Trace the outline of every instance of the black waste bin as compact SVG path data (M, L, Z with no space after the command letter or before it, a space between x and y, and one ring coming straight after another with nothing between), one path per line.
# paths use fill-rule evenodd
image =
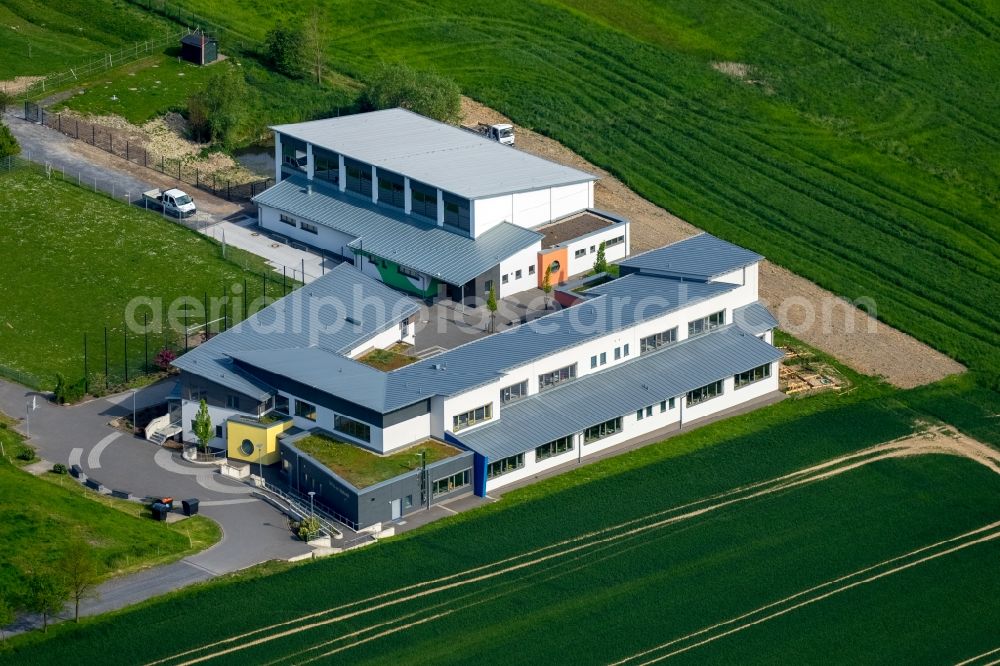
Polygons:
M185 516L192 516L198 514L199 510L199 500L196 498L182 500L182 509Z
M165 521L170 510L165 504L157 502L151 505L152 516L154 520L161 521Z

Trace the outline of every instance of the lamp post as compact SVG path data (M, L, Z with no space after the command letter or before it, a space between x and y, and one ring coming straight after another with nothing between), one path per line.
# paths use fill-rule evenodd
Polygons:
M310 498L310 517L314 519L314 499L315 491L309 491L308 494Z
M258 452L259 475L262 482L264 480L262 468L262 450L263 448L261 444L256 444L257 454Z
M137 428L136 407L136 389L132 389L132 415L133 417L132 421L133 433L134 435Z

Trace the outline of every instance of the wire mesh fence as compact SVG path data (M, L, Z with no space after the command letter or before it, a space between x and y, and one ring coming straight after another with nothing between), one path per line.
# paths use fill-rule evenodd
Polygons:
M79 336L79 352L69 364L77 364L78 371L68 372L64 380L68 385L82 387L84 393L99 395L146 383L163 375L169 368L169 361L244 320L267 305L288 294L302 284L304 264L294 268L283 266L279 272L257 271L243 264L243 281L229 285L220 285L219 293L189 294L173 320L164 312L142 306L130 312L127 303L120 304L124 315L121 320L67 333ZM17 156L0 157L0 174L22 169L88 189L123 203L137 203L143 199L140 192L122 192L113 181L85 175L81 172L67 172ZM0 376L38 390L50 390L59 383L56 374L44 376L0 364ZM167 217L173 221L194 227L193 222Z
M117 51L109 52L64 71L50 74L27 86L19 95L27 99L35 99L68 84L93 74L105 71L163 51L167 46L177 43L180 39L195 31L188 29L184 29L170 32L160 37L136 42L131 45L124 46Z
M170 159L148 149L144 143L100 124L92 123L69 114L51 113L37 103L25 100L24 105L24 117L27 121L41 124L72 138L79 140L132 163L158 172L230 201L239 202L249 202L253 197L267 189L274 181L269 178L244 182L204 172L200 169L177 159Z

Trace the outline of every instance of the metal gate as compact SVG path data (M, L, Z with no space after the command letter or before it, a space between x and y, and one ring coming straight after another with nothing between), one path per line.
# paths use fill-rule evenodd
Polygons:
M24 102L24 116L26 121L38 123L43 122L44 114L44 109L37 103L26 100Z

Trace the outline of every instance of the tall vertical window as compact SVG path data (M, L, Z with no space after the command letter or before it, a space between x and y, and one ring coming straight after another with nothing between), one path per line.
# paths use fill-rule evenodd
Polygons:
M304 401L296 399L295 404L295 416L302 417L313 421L317 418L315 405Z
M405 198L404 177L397 174L379 169L378 174L378 199L379 203L383 203L401 209L405 207Z
M307 163L306 142L286 136L281 136L282 166L304 173Z
M470 201L446 193L443 195L444 205L444 224L451 226L466 232L471 231Z
M725 309L705 317L688 323L688 336L695 335L715 329L725 324Z
M325 181L339 186L339 154L323 149L314 147L313 151L314 167L314 178Z
M437 222L437 210L438 198L436 189L427 185L411 180L410 184L411 196L411 212Z
M346 189L370 198L372 194L372 170L370 165L355 161L355 160L345 160L346 180Z

